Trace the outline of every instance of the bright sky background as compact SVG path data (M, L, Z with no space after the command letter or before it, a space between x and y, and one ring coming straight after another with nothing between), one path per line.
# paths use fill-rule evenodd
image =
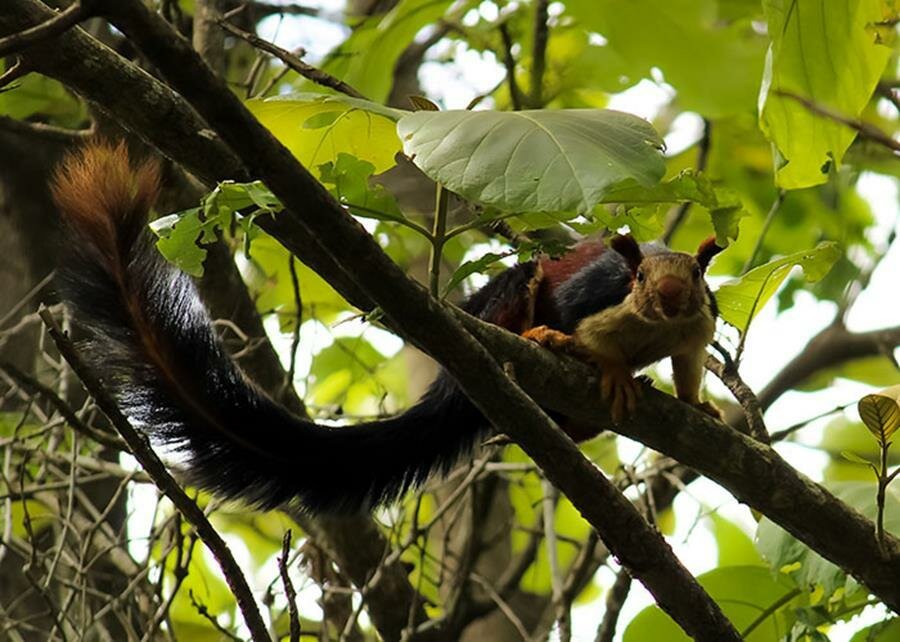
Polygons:
M800 292L795 306L778 316L772 301L754 322L748 338L742 373L751 387L758 388L804 347L806 341L833 319L835 306ZM681 517L675 535L670 539L679 557L694 574L715 568L716 560L710 552L716 550L712 536L704 527L694 528L687 543L683 540L701 503L743 526L748 534L754 533L755 524L748 509L712 482L699 480L677 499L675 509ZM455 66L427 62L422 66L420 77L425 93L448 108L464 108L471 99L492 89L502 79L504 71L492 57L458 46ZM868 288L859 298L849 317L850 330L866 330L900 324L900 304L896 280L900 270L900 248L896 243L877 269ZM286 48L305 47L310 62L314 62L347 36L347 29L318 18L271 18L263 24L259 34ZM828 389L815 393L787 393L766 414L767 425L772 432L847 402L853 402L872 390L866 386L841 379ZM862 176L858 189L871 204L878 221L870 239L879 246L900 218L897 181L872 174ZM614 98L609 106L651 119L672 96L672 88L649 81L644 81ZM675 121L673 130L666 138L669 153L675 153L697 141L701 127L699 115L684 114ZM781 444L776 448L796 467L814 478L820 478L825 456L795 444ZM311 355L331 342L326 331L312 323L306 323L301 334L300 372L309 366ZM593 641L601 609L594 604L573 609L574 640ZM621 618L624 623L652 601L644 589L635 583ZM387 355L398 351L403 343L384 331L368 328L365 336ZM823 428L833 417L815 422L800 432L800 442L816 443ZM844 642L860 626L858 618L852 626L836 626L828 633L833 642ZM341 11L342 0L320 0L304 3L331 12ZM309 591L301 607L311 615L318 611L316 590ZM728 395L711 374L706 381L715 394ZM358 334L359 324L344 324L337 333ZM639 448L625 446L622 453L624 461L635 454ZM611 585L613 574L606 569L600 573L605 586ZM230 542L240 558L243 545L233 537ZM290 338L275 339L286 354ZM862 617L871 622L880 619L879 614L871 611ZM482 14L495 12L490 2L482 5ZM857 420L854 409L847 414ZM278 573L273 563L271 573Z

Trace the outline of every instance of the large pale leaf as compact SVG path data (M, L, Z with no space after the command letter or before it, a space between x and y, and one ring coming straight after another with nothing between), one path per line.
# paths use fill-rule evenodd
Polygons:
M740 632L756 622L752 632L744 638L749 642L780 642L793 621L793 608L799 600L790 598L793 588L786 578L775 577L765 566L725 566L699 576L698 581L721 608L723 612ZM689 642L690 638L656 605L644 609L630 622L623 636L623 642L645 642L650 641ZM757 622L761 615L769 612L768 616L761 622Z
M665 79L677 91L680 106L712 118L738 113L748 113L754 111L764 60L765 38L752 29L750 20L759 9L725 12L715 0L567 0L566 9L588 30L600 33L607 42L599 51L608 52L606 58L617 63L618 73L633 78L651 78L653 68L661 70Z
M398 128L406 154L433 180L471 200L509 211L547 212L574 210L583 213L590 211L611 188L629 180L648 186L655 185L664 174L665 166L660 150L663 141L650 124L635 116L616 110L541 110L514 112L472 111L415 112L398 120Z
M844 125L812 112L796 100L778 92L787 92L812 100L815 104L850 118L857 118L869 100L891 54L891 48L878 43L880 35L872 28L873 24L886 18L884 0L764 0L764 6L768 21L768 30L772 40L768 54L760 97L760 126L776 147L780 165L776 174L776 183L789 190L825 183L828 166L839 162L857 133Z
M884 448L889 444L892 436L900 426L900 385L896 385L876 393L864 396L858 403L858 408L860 416L867 428L876 438Z
M841 255L838 245L833 242L823 242L813 249L794 253L772 261L749 271L741 277L727 282L716 291L716 298L722 318L727 322L743 331L748 327L749 323L776 291L795 265L802 266L807 282L814 282L822 279Z
M338 154L345 153L371 163L376 174L395 166L394 156L401 149L394 122L403 112L358 99L310 94L298 94L264 100L254 99L247 102L247 106L254 114L295 156L308 169L337 160Z
M773 568L790 574L799 587L817 586L824 590L824 598L828 598L836 589L845 588L851 593L856 587L855 582L843 571L765 517L758 525L756 541L758 550ZM874 521L877 512L876 499L877 486L872 482L834 482L826 485L837 497ZM885 503L885 530L900 536L900 494L895 487L887 487Z

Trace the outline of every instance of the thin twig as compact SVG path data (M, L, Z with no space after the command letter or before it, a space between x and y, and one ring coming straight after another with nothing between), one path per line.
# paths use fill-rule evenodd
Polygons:
M760 252L767 234L776 215L783 203L786 195L786 191L782 189L778 191L775 198L772 203L764 221L763 226L756 239L754 247L740 273L745 275L749 270L753 268Z
M786 90L775 90L771 93L777 96L788 98L798 102L811 112L844 125L854 130L862 137L868 139L889 149L896 153L900 153L900 142L870 123L844 116L807 98Z
M516 64L512 52L513 43L506 22L502 22L498 27L501 36L503 47L503 61L506 72L506 79L509 86L510 96L511 103L514 111L520 111L523 106L522 93L516 78Z
M750 436L766 444L772 443L764 421L762 409L756 394L741 377L736 364L719 344L714 342L714 348L722 354L724 361L720 361L711 355L707 355L706 368L715 374L729 390L740 404L745 414Z
M537 109L543 106L543 84L546 65L546 51L549 38L548 17L548 0L536 0L535 9L532 56L530 106Z
M128 445L134 456L157 486L195 527L199 535L219 564L228 585L234 595L254 642L271 642L266 626L260 614L251 590L225 542L210 523L202 509L186 495L150 447L145 438L138 433L119 409L117 403L83 361L71 341L62 331L47 309L41 309L40 314L56 347L104 413Z
M606 599L606 606L603 618L598 628L595 642L612 642L616 632L619 617L622 608L629 594L632 582L632 576L624 569L620 569Z
M711 135L712 125L710 120L703 118L703 129L701 137L697 142L698 153L695 168L697 173L705 172L708 162L709 154L711 146ZM675 213L668 222L664 233L662 237L662 242L666 245L670 245L672 239L677 231L686 219L690 209L694 202L689 200L683 203L676 209Z
M291 642L299 642L301 630L300 620L296 602L296 593L288 572L288 563L290 551L291 537L292 533L289 528L284 533L282 545L282 554L278 561L278 567L284 588L288 606L290 625L290 638Z
M345 82L318 68L303 62L299 57L284 49L249 32L243 30L228 22L224 18L217 21L219 25L230 34L247 42L252 46L275 56L290 68L311 81L349 96L362 99L367 99L364 95Z

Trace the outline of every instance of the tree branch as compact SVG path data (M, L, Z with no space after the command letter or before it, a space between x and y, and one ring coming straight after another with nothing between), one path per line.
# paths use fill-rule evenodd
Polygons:
M77 0L60 13L51 16L41 23L10 34L0 39L0 58L25 49L37 43L51 39L65 32L90 16L85 0Z

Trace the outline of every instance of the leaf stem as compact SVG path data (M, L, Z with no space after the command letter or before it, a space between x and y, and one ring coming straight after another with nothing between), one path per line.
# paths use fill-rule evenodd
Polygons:
M439 292L440 265L443 247L446 240L446 227L449 193L441 184L437 184L436 191L436 204L433 229L431 235L430 280L430 291L433 297L437 297Z
M879 548L884 556L886 552L884 538L884 509L886 489L891 479L888 474L888 451L890 443L885 440L880 442L880 470L878 476L878 488L876 501L877 509L876 530Z
M741 632L741 637L746 638L756 628L772 615L779 609L801 593L801 589L793 589L771 604L764 610L746 627Z
M778 192L767 214L761 230L751 253L740 274L746 274L754 265L759 254L770 227L785 198L785 192L782 188Z
M352 214L366 218L372 218L378 220L385 220L399 224L415 231L427 239L431 242L433 241L432 234L424 227L402 216L394 216L378 210L371 208L347 202L344 205L351 210Z

